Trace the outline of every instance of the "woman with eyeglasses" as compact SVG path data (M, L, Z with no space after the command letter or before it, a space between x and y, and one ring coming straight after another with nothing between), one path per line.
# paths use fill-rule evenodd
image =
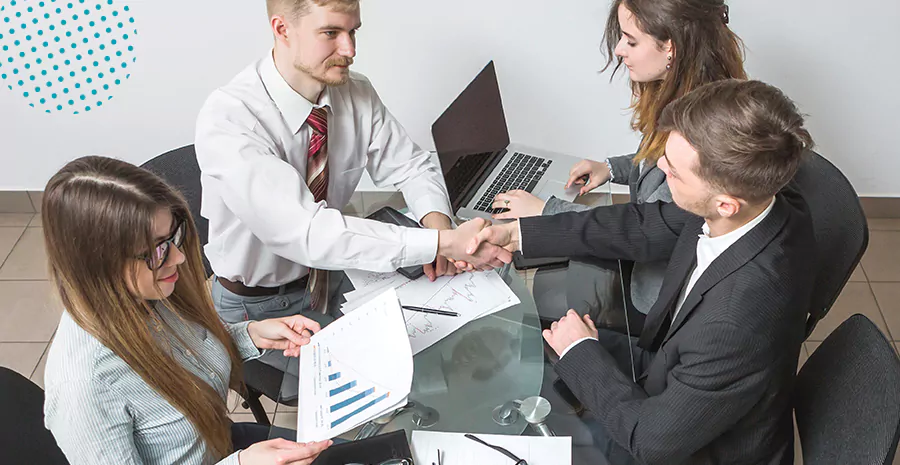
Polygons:
M45 377L45 421L71 465L172 464L310 464L331 442L300 444L281 439L252 442L268 437L268 428L252 424L231 424L225 399L229 389L242 390L241 362L261 356L260 349L282 350L287 356L298 356L300 348L320 326L301 316L233 324L222 323L214 309L206 283L198 236L184 199L154 174L125 162L103 157L85 157L67 164L47 183L42 204L42 219L51 276L65 309L49 353Z

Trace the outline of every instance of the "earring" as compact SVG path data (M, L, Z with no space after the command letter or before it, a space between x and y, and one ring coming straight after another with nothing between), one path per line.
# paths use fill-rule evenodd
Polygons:
M666 66L666 69L669 70L671 69L671 63L667 64ZM667 58L668 61L671 62L672 58L672 55L668 55Z

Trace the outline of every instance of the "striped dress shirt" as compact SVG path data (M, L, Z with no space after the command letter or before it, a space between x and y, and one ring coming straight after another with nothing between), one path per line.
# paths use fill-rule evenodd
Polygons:
M48 356L45 375L45 424L72 465L145 465L166 464L203 465L216 463L209 453L205 442L187 418L145 382L128 364L81 327L64 311ZM162 305L157 305L157 312L168 329L158 333L161 344L170 344L176 361L210 385L226 400L231 364L226 348L204 329L192 323L186 323ZM247 329L249 322L227 325L228 332L235 341L242 359L247 360L261 356L261 352L254 346ZM217 463L225 465L238 465L238 451Z

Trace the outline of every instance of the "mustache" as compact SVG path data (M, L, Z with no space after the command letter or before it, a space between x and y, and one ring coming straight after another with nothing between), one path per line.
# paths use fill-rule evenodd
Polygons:
M326 67L341 66L348 67L353 64L353 58L343 58L341 59L331 59L326 62Z

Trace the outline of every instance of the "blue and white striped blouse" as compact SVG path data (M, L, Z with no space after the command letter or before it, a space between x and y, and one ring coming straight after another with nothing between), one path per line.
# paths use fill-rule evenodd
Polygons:
M64 312L48 356L45 375L45 424L72 465L168 465L173 464L196 465L214 463L202 438L185 416L148 385L130 366L72 320L68 313ZM159 316L175 334L164 332L158 333L169 342L179 363L212 386L226 400L231 364L227 351L221 343L199 326L185 323L162 305L157 305ZM237 346L241 357L246 360L258 357L262 354L253 344L247 329L249 321L226 326ZM225 465L239 465L236 452L217 463ZM185 342L186 348L179 343L178 338Z

